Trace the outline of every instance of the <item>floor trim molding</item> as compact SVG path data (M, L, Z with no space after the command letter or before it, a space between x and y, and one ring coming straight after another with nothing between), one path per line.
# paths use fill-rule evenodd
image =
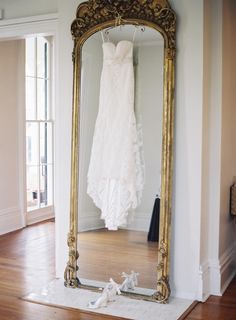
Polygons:
M22 228L23 227L23 223L22 218L21 211L19 207L8 207L10 208L1 209L0 212L0 235L14 231Z
M50 219L55 217L54 211L54 207L52 206L48 207L47 207L40 209L35 210L27 213L27 218L26 216L27 221L27 225L35 224L36 223Z
M198 288L197 299L204 302L211 295L215 295L220 296L223 294L234 277L236 273L236 241L221 255L220 259L214 260L210 260L206 261L200 266L199 271L199 283Z
M209 261L206 261L200 266L199 271L199 275L198 273L199 279L198 290L197 297L198 301L200 301L205 302L210 295L211 288L211 283L210 278L211 278L210 274L211 270L210 266Z
M208 299L210 295L222 296L225 291L236 274L236 241L221 255L220 259L214 260L207 260L200 265L198 273L198 288L196 294L192 293L182 293L176 292L172 290L173 295L181 298L194 299L194 298L199 301L204 302Z
M223 294L234 277L236 273L235 262L235 256L236 246L236 242L234 242L232 246L220 257L220 273L221 277L220 290L221 295Z
M79 232L90 231L104 228L105 227L104 222L100 217L100 212L99 214L96 212L86 212L84 215L84 213L79 216L78 223L78 230Z

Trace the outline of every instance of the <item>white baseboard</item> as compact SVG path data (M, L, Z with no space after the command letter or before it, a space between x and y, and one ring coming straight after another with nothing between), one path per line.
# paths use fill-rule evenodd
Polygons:
M99 215L95 212L93 213L91 213L83 214L83 216L79 216L78 223L78 232L90 231L92 230L101 229L105 227L104 222L101 218L100 220L100 213Z
M100 217L100 213L96 212L84 212L80 214L79 213L78 230L80 232L99 229L106 227L105 226L104 222ZM139 213L132 216L134 217L130 216L130 218L126 227L122 227L121 229L140 231L143 231L148 232L150 224L150 215L148 215L144 213Z
M210 274L211 270L210 265L208 261L207 261L201 265L199 269L199 272L198 277L199 275L198 288L197 297L196 297L198 301L202 301L202 302L206 301L209 296L210 296L211 288Z
M192 300L196 300L196 292L192 291L184 290L182 288L182 284L177 286L176 285L175 280L174 282L173 274L170 274L170 281L171 297L182 299Z
M86 214L84 213L80 215L79 214L78 231L80 232L99 229L105 227L104 223L102 219L100 219L100 215L96 212L87 212ZM149 229L150 221L150 217L144 214L140 214L135 216L131 218L127 226L128 227L123 227L122 229L139 231L143 231L147 232Z
M148 232L150 224L150 219L151 219L150 215L148 215L144 213L138 213L133 217L132 217L128 223L127 227L124 228L128 230L143 231Z
M210 269L210 292L213 296L214 295L220 296L221 294L220 288L221 280L220 262L218 258L217 260L211 260L209 261Z
M224 292L234 277L236 273L236 241L232 246L228 248L221 257L217 260L211 260L207 261L200 266L199 273L199 281L197 297L198 301L205 301L210 295L214 295L221 296Z
M0 235L14 231L22 228L23 226L23 220L21 214L20 208L18 207L11 207L9 208L8 208L0 210Z
M220 265L221 281L220 290L221 296L227 288L230 283L234 277L236 273L235 257L236 247L236 242L234 242L234 244L221 256L220 261Z
M196 298L195 293L191 292L185 292L176 290L171 288L171 297L182 299L192 300L196 300Z
M27 220L27 225L30 225L36 223L53 218L54 218L55 214L54 213L54 207L52 206L48 207L47 207L31 211L27 213L26 222Z

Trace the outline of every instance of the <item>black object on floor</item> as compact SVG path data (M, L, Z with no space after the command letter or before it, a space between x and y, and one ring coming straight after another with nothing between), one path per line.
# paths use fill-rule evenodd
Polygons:
M159 241L159 228L160 210L160 199L158 196L155 200L153 209L152 214L152 216L149 229L148 236L148 241L157 242Z

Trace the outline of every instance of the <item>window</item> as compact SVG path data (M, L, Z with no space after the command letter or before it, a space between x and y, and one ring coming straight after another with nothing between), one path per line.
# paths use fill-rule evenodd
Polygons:
M51 62L50 44L51 42L51 37L33 37L26 39L26 68L25 72L26 78L25 80L26 84L26 168L27 202L27 212L53 205L53 130L51 89Z

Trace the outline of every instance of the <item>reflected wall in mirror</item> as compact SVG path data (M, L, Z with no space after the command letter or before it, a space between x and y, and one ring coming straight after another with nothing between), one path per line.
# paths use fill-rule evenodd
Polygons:
M113 4L107 1L92 0L79 5L77 12L77 18L72 25L72 32L75 43L73 55L74 63L74 79L72 133L71 205L70 218L70 231L68 236L69 258L65 272L65 285L71 287L102 287L112 278L121 285L123 292L158 302L166 302L170 294L169 281L169 261L172 165L174 64L175 42L175 26L176 18L167 1L155 1L151 4L138 1L118 1ZM128 217L125 224L119 224L116 231L106 229L114 229L107 224L107 218L101 220L101 207L88 189L88 175L93 157L91 153L97 140L98 125L95 125L101 115L101 95L105 93L101 89L101 75L104 70L104 49L108 45L116 57L120 51L131 47L134 86L132 111L135 116L138 152L141 161L136 169L144 167L145 181L140 202L128 211ZM112 154L113 144L106 154L118 167L122 160L118 160L119 154ZM127 276L136 273L139 282L135 281L135 288L127 283ZM121 126L115 133L122 144L126 128ZM97 151L94 163L97 167L103 154L101 144ZM126 76L120 78L118 72L115 86L120 82L128 80ZM127 119L125 108L120 114L123 118L122 123ZM109 85L108 91L105 95L111 97L112 86ZM79 252L79 271L77 276L77 262L78 256L77 247ZM102 116L103 122L110 123L109 118ZM105 145L108 135L103 132ZM116 58L117 68L120 62ZM111 114L110 119L117 118ZM122 92L117 96L122 98ZM101 135L101 125L98 133Z

